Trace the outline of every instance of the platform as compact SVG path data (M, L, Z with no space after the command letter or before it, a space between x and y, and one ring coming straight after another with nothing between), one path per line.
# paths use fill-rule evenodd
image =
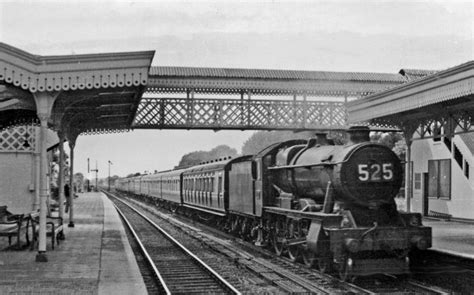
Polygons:
M432 233L433 239L432 250L443 252L470 259L474 259L474 223L452 221L448 221L440 219L432 219L430 218L423 221L423 225L432 227Z
M119 217L111 202L101 193L84 193L74 200L75 228L65 227L65 238L55 250L51 250L51 240L47 241L47 254L48 262L35 262L37 250L31 252L28 248L21 250L8 250L0 251L0 294L147 294L146 288L129 244ZM8 239L3 237L0 241L0 247L3 249L8 246ZM65 224L67 224L69 216L65 213ZM16 243L16 237L11 241Z

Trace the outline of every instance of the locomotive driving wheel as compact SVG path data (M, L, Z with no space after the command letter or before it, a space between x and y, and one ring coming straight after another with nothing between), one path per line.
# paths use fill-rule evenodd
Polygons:
M295 239L301 237L301 233L300 224L297 220L293 220L289 219L287 223L288 231L288 235L290 239ZM288 254L289 258L292 262L296 262L300 255L300 246L296 245L292 245L294 246L288 246Z
M277 220L274 225L273 244L275 252L277 256L281 256L283 253L285 249L284 241L285 237L286 230L285 227L285 223L281 220Z

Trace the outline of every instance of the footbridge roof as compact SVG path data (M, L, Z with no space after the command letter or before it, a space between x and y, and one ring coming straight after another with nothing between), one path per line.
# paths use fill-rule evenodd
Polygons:
M353 72L313 71L280 70L270 69L209 68L182 67L152 67L150 71L147 92L177 93L192 89L197 93L245 93L250 92L254 94L273 95L300 94L334 96L361 96L384 90L407 81L406 77L399 73L392 74L388 73Z

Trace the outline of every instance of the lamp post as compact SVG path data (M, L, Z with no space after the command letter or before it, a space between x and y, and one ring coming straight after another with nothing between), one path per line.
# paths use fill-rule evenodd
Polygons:
M110 193L110 166L114 164L109 160L108 163L108 190Z
M98 191L98 186L97 188L98 182L98 171L99 171L97 167L97 160L96 162L96 169L91 169L91 171L96 173L96 178L95 187L95 191Z
M89 158L87 158L87 178L88 176L87 181L87 192L90 192L90 181L89 177L90 171L90 167Z

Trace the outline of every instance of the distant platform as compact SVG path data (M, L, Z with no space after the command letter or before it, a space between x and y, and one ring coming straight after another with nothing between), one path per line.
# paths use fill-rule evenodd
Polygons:
M470 259L474 259L474 222L466 222L450 221L427 218L423 222L424 225L432 227L433 242L432 249L438 251Z
M0 294L148 294L118 214L110 201L101 193L84 193L74 200L75 228L67 227L69 216L65 213L65 240L60 241L60 245L51 250L51 240L47 240L47 254L48 262L35 262L37 250L31 251L27 246L20 250L0 250ZM5 249L8 245L8 238L0 238L0 248ZM16 238L12 238L12 243L16 243Z

